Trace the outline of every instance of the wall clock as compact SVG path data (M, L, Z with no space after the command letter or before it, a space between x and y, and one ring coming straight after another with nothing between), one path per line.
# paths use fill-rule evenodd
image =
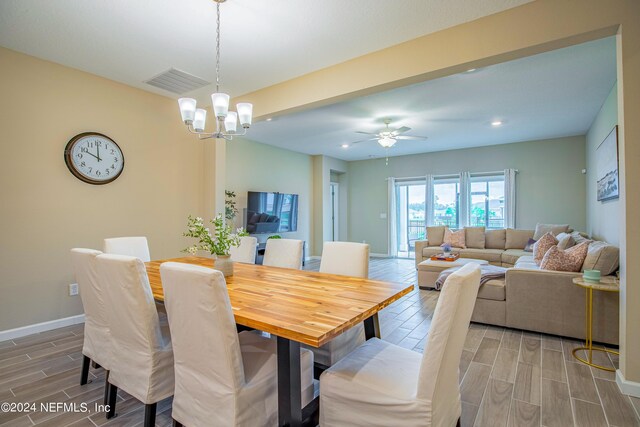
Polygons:
M73 175L82 181L90 184L99 185L110 183L119 177L123 170L124 166L124 156L122 151L115 141L103 134L92 132L86 132L74 136L67 144L64 151L64 156L65 162L68 168Z

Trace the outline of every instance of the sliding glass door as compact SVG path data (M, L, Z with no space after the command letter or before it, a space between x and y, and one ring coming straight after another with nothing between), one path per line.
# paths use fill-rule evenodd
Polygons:
M413 258L415 254L415 241L420 240L425 238L425 181L406 181L396 183L396 216L396 242L390 242L396 245L398 257L409 258Z

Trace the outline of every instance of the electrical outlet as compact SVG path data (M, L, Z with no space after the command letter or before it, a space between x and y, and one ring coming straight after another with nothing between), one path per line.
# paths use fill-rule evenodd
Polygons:
M69 284L69 296L77 296L79 291L78 288L78 284L76 283L71 283L73 284Z

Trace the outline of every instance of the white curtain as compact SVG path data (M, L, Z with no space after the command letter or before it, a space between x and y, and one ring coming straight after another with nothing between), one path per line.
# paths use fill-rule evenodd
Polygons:
M460 208L459 217L459 227L462 228L470 225L471 194L470 173L468 172L460 172L460 195L459 210Z
M434 190L434 176L427 173L425 181L425 220L426 226L434 226L434 209L435 205Z
M516 228L516 169L504 169L504 206L505 228Z
M389 245L388 253L390 257L397 257L397 221L396 214L397 210L396 201L396 180L392 177L388 177L388 201L389 207L388 212L388 247Z

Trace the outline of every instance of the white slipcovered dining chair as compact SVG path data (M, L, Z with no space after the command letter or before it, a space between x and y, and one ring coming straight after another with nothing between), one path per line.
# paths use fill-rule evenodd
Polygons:
M172 262L162 263L160 269L172 338L175 361L175 391L172 409L173 425L200 426L272 426L278 423L277 340L266 338L255 332L243 332L237 334L235 321L225 281L221 272L204 267ZM312 374L313 355L310 351L301 349L301 403L305 405L313 399L314 389Z
M150 262L150 253L147 238L142 236L140 237L128 237L108 238L104 239L103 248L104 253L124 255L137 257L144 262Z
M255 264L257 247L257 238L250 236L244 236L240 238L240 244L238 247L232 246L230 249L231 260L235 262L245 263L250 264Z
M302 269L303 240L287 239L268 239L266 243L263 265L277 267L295 269Z
M436 426L448 427L456 425L461 415L460 393L458 379L458 369L464 343L479 287L480 269L477 264L467 264L449 276L444 285L436 307L423 355L378 339L371 339L323 373L320 379L320 423L323 427L342 426L382 426L397 425L400 419L403 426Z
M362 278L368 278L369 260L369 244L345 242L324 242L319 272ZM326 344L318 348L304 346L314 352L314 361L321 371L332 365L352 351L365 341L365 334L364 325L360 323L341 334Z
M107 314L112 352L109 380L109 396L108 403L110 407L107 418L115 416L116 395L118 387L145 404L144 426L153 426L155 422L156 406L158 402L173 395L174 386L173 355L168 327L161 328L144 263L139 258L125 255L102 254L97 257L97 272L108 306Z
M83 348L82 350L83 358L80 385L87 385L89 369L91 361L101 366L106 370L110 369L110 340L104 295L97 277L96 258L103 253L97 250L79 248L75 248L70 251L76 281L78 285L85 315Z

